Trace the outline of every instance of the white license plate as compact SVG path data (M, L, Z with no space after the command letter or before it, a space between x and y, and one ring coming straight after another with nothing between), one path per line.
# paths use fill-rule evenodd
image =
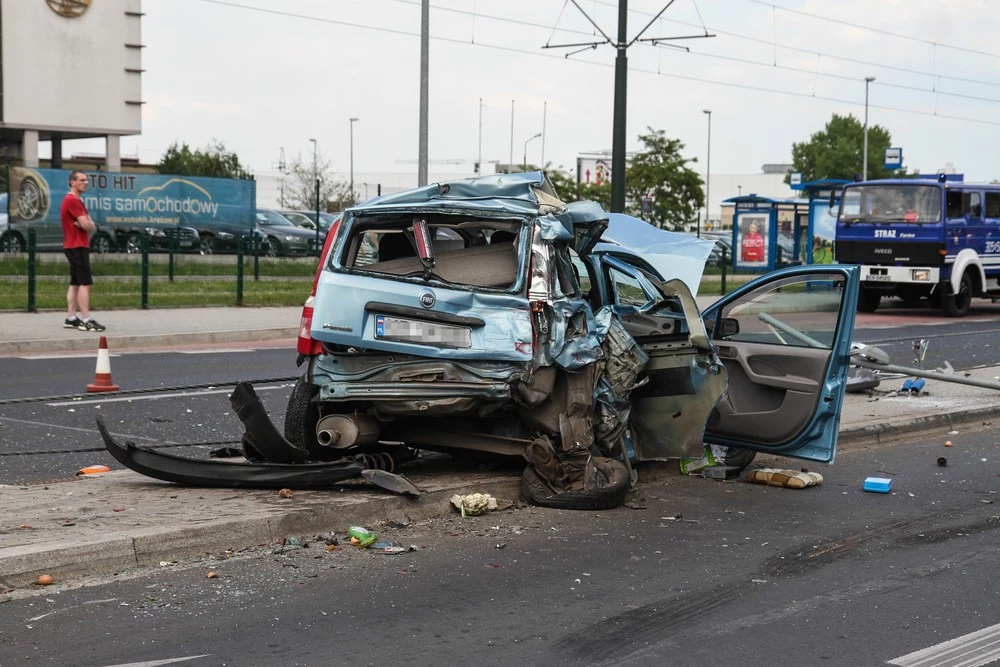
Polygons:
M471 328L448 325L432 322L413 320L382 315L376 315L375 338L396 340L405 342L446 347L465 348L471 348Z
M891 281L891 277L887 274L869 274L865 279L866 281L881 282L887 282Z

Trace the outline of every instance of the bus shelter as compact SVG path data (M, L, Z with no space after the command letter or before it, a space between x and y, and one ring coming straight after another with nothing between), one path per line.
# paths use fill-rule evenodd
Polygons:
M786 265L810 263L807 250L811 247L807 238L809 228L809 200L800 198L772 198L750 194L727 199L724 203L731 203L734 207L732 232L733 270L737 272L767 272Z
M840 202L841 193L844 185L851 182L844 179L820 179L792 185L792 189L803 193L808 202L808 222L806 236L808 243L803 252L806 263L819 264L834 263L835 249L836 217Z

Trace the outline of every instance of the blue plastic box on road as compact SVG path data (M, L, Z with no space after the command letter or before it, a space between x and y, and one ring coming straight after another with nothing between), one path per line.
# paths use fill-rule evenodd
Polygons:
M891 478L869 477L865 479L863 486L863 490L868 492L887 493L891 490L892 480Z

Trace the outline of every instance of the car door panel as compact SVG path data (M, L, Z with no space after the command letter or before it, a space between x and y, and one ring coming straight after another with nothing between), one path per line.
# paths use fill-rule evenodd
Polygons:
M768 444L777 445L790 440L808 425L820 392L820 383L815 379L822 376L829 361L829 353L825 351L799 348L794 356L773 355L769 345L745 344L732 357L722 359L729 375L729 391L717 405L708 425L708 430L714 434L727 437L739 438L749 433L767 433Z
M710 306L703 315L718 353L730 376L727 394L712 411L705 433L706 442L813 460L832 462L835 456L837 431L848 365L858 286L858 268L853 266L827 265L784 268L755 280ZM722 335L724 321L730 322L729 332Z

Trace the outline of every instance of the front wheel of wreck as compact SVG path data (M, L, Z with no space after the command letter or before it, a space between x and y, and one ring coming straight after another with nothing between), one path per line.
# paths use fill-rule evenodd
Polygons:
M285 438L294 445L306 449L313 458L322 450L317 438L316 428L319 417L319 410L313 399L318 392L318 387L300 377L296 383L290 395L285 413L284 430Z
M522 474L521 487L522 494L527 501L533 505L557 509L580 510L599 510L612 509L622 504L629 490L629 472L624 464L614 459L594 457L593 464L604 480L603 484L596 488L580 490L554 490L538 473L532 465L528 465Z

